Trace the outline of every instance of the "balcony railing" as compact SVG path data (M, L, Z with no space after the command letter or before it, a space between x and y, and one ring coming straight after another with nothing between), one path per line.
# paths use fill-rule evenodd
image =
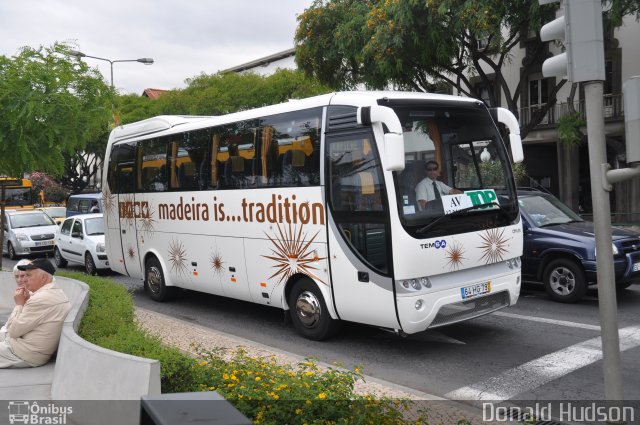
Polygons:
M544 127L555 126L559 118L575 111L579 113L584 120L585 118L585 100L573 102L573 109L570 104L566 102L562 103L557 103L547 111L544 117L537 127ZM603 96L604 112L605 121L620 120L624 118L623 98L622 94L608 94ZM534 105L520 109L519 121L521 127L527 125L531 120L533 115L545 105Z

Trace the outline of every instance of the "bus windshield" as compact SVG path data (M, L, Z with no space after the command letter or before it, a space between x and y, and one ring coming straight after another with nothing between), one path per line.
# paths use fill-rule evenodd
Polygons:
M27 179L0 177L0 182L5 188L4 201L5 199L5 206L10 207L33 207L33 193L31 181Z
M476 104L450 104L446 105L426 106L398 106L394 108L403 126L406 165L403 171L394 173L397 190L397 203L402 223L409 233L419 237L433 237L438 235L476 231L489 226L502 226L512 223L517 217L517 207L514 184L511 178L510 161L499 133L487 109ZM438 226L430 226L437 219Z

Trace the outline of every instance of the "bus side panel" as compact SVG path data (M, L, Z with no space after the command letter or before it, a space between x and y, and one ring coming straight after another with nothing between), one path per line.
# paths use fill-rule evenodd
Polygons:
M284 299L284 290L289 276L298 273L305 274L314 280L319 286L324 285L329 289L329 281L326 243L312 243L304 250L293 256L279 251L277 244L266 238L256 239L246 238L245 245L249 288L254 302L284 308L288 301ZM285 264L294 265L290 270L285 268ZM293 244L296 242L287 240L286 244ZM325 300L327 304L331 302L330 298Z
M395 302L393 290L393 279L378 274L365 265L353 252L343 238L339 236L337 227L330 216L329 245L330 249L332 285L336 309L340 319L373 325L387 328L398 329L399 325L396 314ZM367 273L367 281L360 281L358 272Z

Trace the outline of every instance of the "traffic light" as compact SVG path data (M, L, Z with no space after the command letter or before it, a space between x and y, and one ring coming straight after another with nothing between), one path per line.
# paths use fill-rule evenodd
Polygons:
M605 81L604 58L604 48L601 0L538 0L540 5L560 2L565 15L544 25L540 31L540 37L542 41L563 40L565 52L545 60L542 67L543 76L548 77L555 76L562 77L566 76L571 83L598 80Z

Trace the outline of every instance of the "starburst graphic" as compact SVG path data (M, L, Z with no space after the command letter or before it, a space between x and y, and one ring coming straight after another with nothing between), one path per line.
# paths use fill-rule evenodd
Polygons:
M130 260L134 260L137 255L136 251L132 245L128 245L127 250L127 255Z
M140 229L142 233L147 235L152 236L155 231L155 225L156 221L154 218L154 211L151 207L147 207L147 211L142 211L142 216L140 219Z
M483 250L485 254L480 258L485 260L485 264L495 263L503 260L503 256L507 251L505 245L508 239L504 238L504 229L494 229L485 230L485 234L481 236L483 243L479 248Z
M222 258L222 256L217 249L215 251L211 253L210 260L210 265L215 274L220 275L218 276L222 275L224 268L224 262Z
M127 211L120 211L121 216L124 213L124 217L119 218L124 219L129 227L133 226L135 221L134 215L132 209ZM131 193L123 196L123 204L127 206L127 208L133 208L134 202L134 197Z
M102 193L102 200L103 212L108 221L112 217L114 210L116 206L115 196L111 192L108 185Z
M171 271L178 275L188 275L188 267L187 254L186 250L181 242L172 239L169 245L168 258L171 265Z
M453 241L448 247L445 255L448 260L447 264L450 271L455 270L459 270L462 265L463 261L467 259L467 258L463 256L464 252L463 245L457 241Z
M272 237L265 233L268 238L273 244L272 252L273 256L263 255L263 257L276 262L272 267L277 270L268 278L279 277L278 284L286 280L296 273L302 273L325 284L327 284L321 279L315 275L314 271L319 269L312 264L325 258L318 258L315 251L309 248L319 233L319 231L307 241L307 234L303 232L303 226L296 230L296 227L290 224L283 229L277 224L277 234Z

